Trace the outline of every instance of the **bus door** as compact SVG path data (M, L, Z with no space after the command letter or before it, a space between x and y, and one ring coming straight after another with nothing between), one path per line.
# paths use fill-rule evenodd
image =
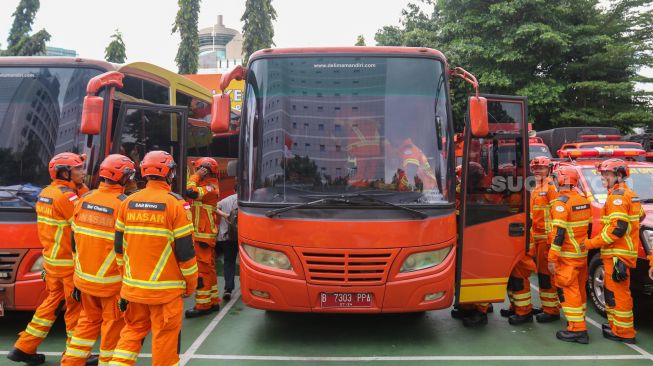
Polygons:
M186 167L187 111L187 107L174 107L167 105L149 104L130 102L122 102L118 114L111 152L124 155L130 157L138 166L146 153L155 150L163 150L171 154L177 164L176 171L176 176L172 183L172 190L181 194L186 183ZM136 188L140 189L144 188L146 181L140 176L140 169L137 168L136 177Z
M487 99L488 111L489 135L481 138L471 136L470 129L466 128L463 159L463 179L461 199L461 219L459 228L456 285L457 303L493 302L503 302L509 275L515 264L525 253L528 243L527 223L529 204L525 183L528 172L527 99L523 97L492 95L482 95Z

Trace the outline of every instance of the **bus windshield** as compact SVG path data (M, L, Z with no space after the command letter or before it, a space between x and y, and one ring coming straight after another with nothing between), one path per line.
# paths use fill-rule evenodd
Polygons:
M626 180L627 185L639 196L641 200L653 200L653 167L630 167L630 176ZM597 169L591 168L585 168L583 171L583 175L592 194L600 203L605 203L607 196L607 190L603 185L601 181L601 177Z
M448 154L452 144L443 63L435 59L399 57L316 56L312 57L282 57L254 60L247 72L246 100L241 122L241 183L241 200L271 203L306 202L320 195L356 193L374 194L398 204L433 204L450 203L451 178Z
M83 100L89 79L100 74L100 70L86 68L44 67L0 67L0 155L0 164L3 168L0 172L0 207L25 207L34 202L40 189L49 183L48 162L53 155L64 151L81 152L85 142L79 131Z

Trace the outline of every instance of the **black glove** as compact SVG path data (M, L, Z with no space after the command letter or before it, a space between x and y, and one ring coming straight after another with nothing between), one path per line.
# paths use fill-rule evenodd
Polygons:
M125 312L129 303L129 301L125 299L121 298L118 301L118 307L121 312Z
M44 270L42 270L40 275L42 280L45 281L46 277L46 271Z
M616 282L620 282L624 281L629 278L628 277L628 269L626 265L619 258L615 257L613 257L613 270L612 279Z
M75 287L72 292L71 295L71 296L75 301L80 302L81 300L81 291L77 288Z

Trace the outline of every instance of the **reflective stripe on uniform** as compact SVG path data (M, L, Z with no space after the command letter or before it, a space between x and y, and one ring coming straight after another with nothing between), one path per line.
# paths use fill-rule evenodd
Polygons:
M191 233L192 233L194 228L192 223L191 223L184 226L178 228L174 230L173 235L174 233L174 238L180 238Z
M133 234L149 236L156 236L169 238L173 238L173 234L170 230L152 227L136 226L128 225L124 227L124 234Z
M157 281L161 274L165 266L168 262L171 254L172 254L172 248L169 242L168 242L160 257L151 275L150 276L149 281Z
M122 283L130 286L145 289L159 290L174 289L186 289L186 282L182 280L178 281L174 280L166 281L146 281L134 279L130 277L125 276Z
M113 352L113 356L115 357L124 359L129 360L136 360L138 355L138 353L120 349L115 349Z
M112 276L108 277L100 276L96 276L85 273L79 270L75 270L75 275L84 280L90 282L101 284L109 284L118 283L122 281L122 277L118 275L119 276Z
M37 317L38 316L34 315L31 321L32 322L45 327L51 327L54 322L54 321L49 320Z
M25 332L33 336L40 338L46 338L48 333L48 332L41 331L35 328L30 325L29 324L25 330Z
M197 264L195 264L189 268L180 268L182 275L187 276L193 275L193 274L197 273L198 269L198 268Z
M101 230L94 229L78 225L73 223L72 230L77 234L81 234L97 238L104 239L112 241L116 238L114 232L110 232Z

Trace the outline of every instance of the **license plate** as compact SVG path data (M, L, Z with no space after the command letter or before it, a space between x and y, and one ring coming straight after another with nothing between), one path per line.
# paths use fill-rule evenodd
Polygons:
M343 308L366 307L372 307L372 293L320 293L321 307L324 308Z

